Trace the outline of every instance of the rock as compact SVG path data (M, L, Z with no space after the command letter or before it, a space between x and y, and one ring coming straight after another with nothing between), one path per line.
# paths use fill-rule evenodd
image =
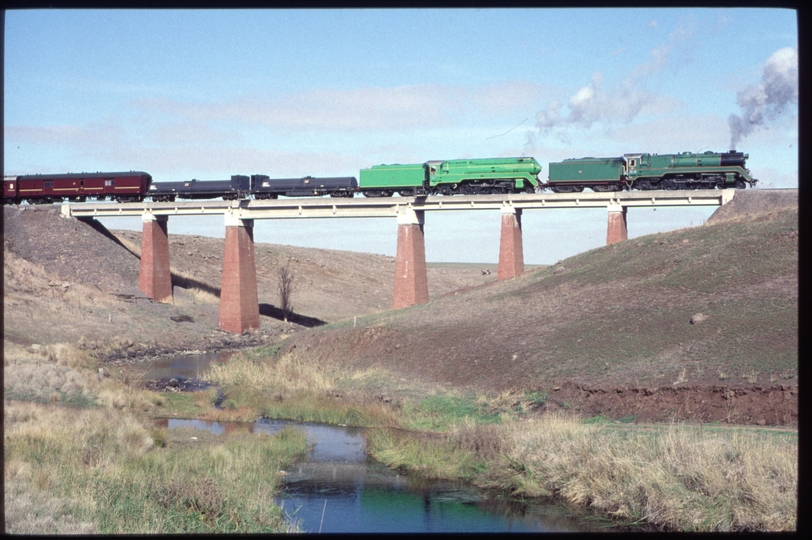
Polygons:
M706 315L702 313L697 313L692 316L690 320L690 324L695 325L700 323L710 318Z

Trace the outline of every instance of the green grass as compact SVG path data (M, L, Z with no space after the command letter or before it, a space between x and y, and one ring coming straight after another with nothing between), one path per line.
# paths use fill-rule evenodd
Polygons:
M272 437L259 434L229 438L221 445L205 448L186 448L175 450L159 450L130 465L116 477L103 479L95 484L94 498L103 502L98 512L99 532L113 534L156 531L163 533L232 533L277 532L287 530L280 510L273 503L273 494L279 481L278 466L304 453L306 446L304 433L289 427Z
M612 422L610 418L604 415L597 415L597 416L581 419L581 423L586 425L595 424L599 425L608 424Z
M301 422L309 422L334 425L371 426L391 425L391 417L387 414L380 414L381 410L379 407L368 407L355 403L344 403L330 398L311 396L300 396L295 398L279 401L271 401L263 405L260 409L260 415L265 418L290 420Z
M462 396L450 394L435 394L403 405L400 413L403 419L403 425L411 429L421 430L446 431L466 420L488 423L500 423L500 411L495 412L490 410L486 402L481 402L472 396Z
M29 401L39 403L58 403L64 406L78 409L93 408L99 407L98 403L93 395L83 391L74 391L70 392L54 391L47 397L40 393L32 392L9 390L4 390L4 399L8 400Z
M454 442L447 439L432 439L389 430L375 430L367 435L368 450L376 459L391 468L412 472L422 477L431 479L472 480L487 469L485 463L470 451L462 450L455 446Z

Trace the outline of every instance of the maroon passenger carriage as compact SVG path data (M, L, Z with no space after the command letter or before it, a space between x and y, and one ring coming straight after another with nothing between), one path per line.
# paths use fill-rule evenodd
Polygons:
M4 204L18 204L24 201L34 204L60 202L67 200L80 202L90 199L104 200L111 199L121 202L133 202L142 201L152 181L151 175L142 171L128 171L130 172L44 174L12 176L4 176Z

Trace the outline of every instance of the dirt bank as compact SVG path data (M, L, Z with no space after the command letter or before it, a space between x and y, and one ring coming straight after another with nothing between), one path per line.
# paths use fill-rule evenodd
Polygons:
M571 382L553 388L541 409L545 411L573 410L590 417L604 415L610 418L643 423L681 421L696 423L718 422L767 426L798 426L798 384L747 386L732 387L723 385L705 386L671 386L660 388L596 388Z

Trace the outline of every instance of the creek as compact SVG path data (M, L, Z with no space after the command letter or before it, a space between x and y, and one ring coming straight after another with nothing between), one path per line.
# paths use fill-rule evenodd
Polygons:
M309 450L306 457L283 473L284 487L275 499L288 520L295 523L303 531L315 533L473 532L574 532L594 530L589 524L575 518L568 509L558 505L525 503L493 497L463 483L430 480L390 470L367 455L365 435L369 429L262 419L252 423L218 422L189 419L156 419L156 426L169 429L193 428L219 434L248 429L252 433L265 432L274 433L291 424L307 432ZM138 369L142 380L183 380L193 389L196 377L213 361L227 361L226 353L158 360Z
M555 505L529 504L489 497L473 487L458 482L434 481L393 471L366 455L365 428L345 427L262 419L254 423L222 422L172 418L156 420L156 426L170 429L194 428L221 435L238 430L274 433L286 426L292 425L307 432L309 450L305 459L293 465L283 473L284 487L275 499L288 520L296 523L302 531L314 533L474 532L575 532L588 530L586 525L577 521L565 508Z

